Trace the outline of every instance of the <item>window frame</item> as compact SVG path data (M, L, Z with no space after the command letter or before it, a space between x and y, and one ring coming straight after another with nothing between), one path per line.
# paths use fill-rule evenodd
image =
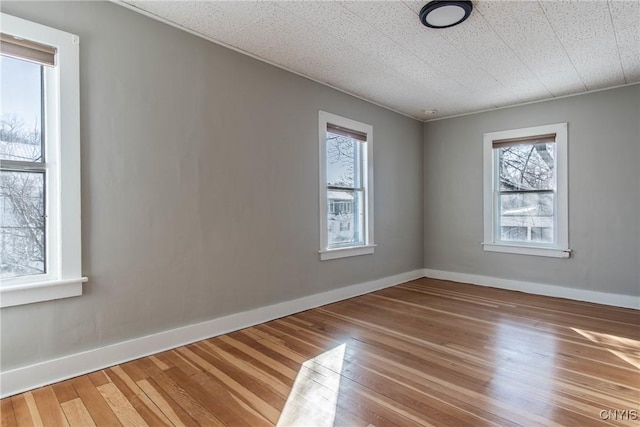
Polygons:
M484 251L561 258L569 258L571 252L569 246L568 211L568 123L560 123L516 129L484 133L483 138L483 210L484 234L483 247ZM554 242L550 244L537 242L518 242L510 243L497 238L499 227L498 223L499 219L498 199L500 194L498 183L498 150L493 148L493 142L499 140L526 138L549 134L555 134L556 153L555 158L555 166L554 213L553 217L554 231Z
M374 253L374 218L373 169L373 126L323 111L319 111L319 181L320 247L319 253L321 260L327 260L369 254ZM328 247L328 198L326 144L327 144L327 125L332 125L361 133L366 135L366 141L361 141L363 155L361 156L362 184L364 199L363 205L365 210L364 217L364 245L358 245L335 247Z
M83 282L88 280L82 276L81 253L80 121L79 94L79 36L2 13L2 32L56 48L56 67L44 67L45 115L41 118L44 122L44 140L46 177L45 188L46 232L46 274L2 279L0 287L0 308L81 295ZM2 161L9 169L12 162Z

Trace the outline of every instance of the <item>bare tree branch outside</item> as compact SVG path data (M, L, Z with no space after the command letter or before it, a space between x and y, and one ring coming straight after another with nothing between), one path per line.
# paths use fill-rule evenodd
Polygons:
M363 221L360 220L363 210L364 196L360 180L360 142L348 137L328 132L326 141L327 169L328 237L329 243L334 245L347 244L361 244L363 237Z
M522 144L499 148L500 230L502 240L529 241L537 241L543 243L553 242L554 191L555 181L554 175L555 153L555 143L538 143L536 144Z
M44 102L44 68L41 64L2 55L0 59L0 219L0 277L5 278L46 273L46 167L43 134Z

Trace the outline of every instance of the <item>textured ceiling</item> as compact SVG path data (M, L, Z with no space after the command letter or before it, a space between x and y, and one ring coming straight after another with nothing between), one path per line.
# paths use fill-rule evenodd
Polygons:
M640 1L474 1L474 9L468 20L456 27L438 30L426 28L419 22L418 14L425 1L338 2L334 1L126 1L128 6L281 67L420 120L444 117L601 89L640 81ZM436 115L426 116L423 110L437 109Z

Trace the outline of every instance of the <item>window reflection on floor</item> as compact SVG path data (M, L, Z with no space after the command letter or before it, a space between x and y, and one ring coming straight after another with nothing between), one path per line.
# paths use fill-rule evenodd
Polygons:
M346 344L342 344L303 363L288 397L277 425L282 426L308 425L317 427L330 426L334 423L342 370Z
M574 331L593 342L599 344L608 351L631 365L640 371L640 341L628 338L621 337L613 335L600 333L576 328L570 328Z

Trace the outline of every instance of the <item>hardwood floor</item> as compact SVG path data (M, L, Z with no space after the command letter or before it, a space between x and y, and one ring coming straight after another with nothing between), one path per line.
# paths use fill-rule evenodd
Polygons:
M422 279L151 356L1 400L2 426L142 426L146 425L205 426L235 425L240 426L282 425L287 426L399 426L422 425L445 426L538 426L640 425L640 311L631 310L428 279Z

